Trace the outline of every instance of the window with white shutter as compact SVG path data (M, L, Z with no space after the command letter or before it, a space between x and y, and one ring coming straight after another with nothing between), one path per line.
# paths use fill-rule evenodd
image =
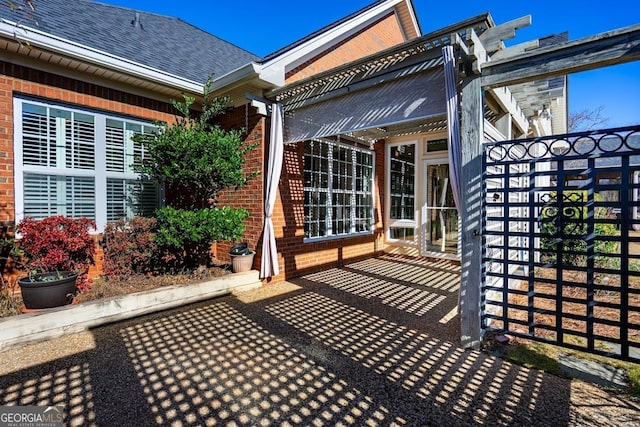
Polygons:
M131 180L112 178L107 178L107 221L115 221L122 218L130 218L137 215L144 216L152 216L159 203L159 194L158 187L155 182L151 181Z
M144 158L144 149L142 145L133 141L133 136L139 133L152 134L156 128L149 123L33 100L14 98L15 128L16 220L20 221L25 215L39 219L53 215L63 215L71 217L87 217L95 219L100 231L107 222L139 215L152 215L160 202L159 188L155 183L141 180L133 167L134 162Z
M372 233L374 224L373 219L374 210L373 199L374 153L368 149L327 139L315 139L304 142L304 223L305 237L307 241L321 239L342 237Z

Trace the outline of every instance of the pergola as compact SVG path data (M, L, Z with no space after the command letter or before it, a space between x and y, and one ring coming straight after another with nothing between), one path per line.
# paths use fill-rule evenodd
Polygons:
M465 185L460 185L461 249L462 276L460 293L461 339L464 347L477 347L481 342L482 223L482 147L485 121L496 113L496 106L508 114L510 121L506 129L509 137L526 136L529 132L528 117L545 105L558 89L558 80L567 74L635 60L640 57L640 25L625 28L570 42L562 41L552 45L540 47L538 39L506 48L503 41L514 38L516 29L531 25L531 17L525 17L496 26L487 13L428 34L401 45L269 92L266 97L282 104L284 115L283 144L315 138L344 135L369 144L392 137L451 129L453 119L460 119L460 141L449 135L450 152L457 151L460 174L456 179ZM452 46L456 63L458 105L460 112L447 107L443 50L444 46ZM271 157L281 155L281 151L272 151Z

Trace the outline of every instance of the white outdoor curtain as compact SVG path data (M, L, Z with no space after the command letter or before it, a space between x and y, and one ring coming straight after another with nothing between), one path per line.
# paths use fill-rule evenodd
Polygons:
M265 278L275 276L279 274L278 259L274 228L272 218L281 172L283 161L283 108L281 104L277 103L272 105L271 112L271 120L270 141L268 157L268 166L266 178L265 213L260 277Z
M444 63L445 90L447 109L448 139L449 173L454 201L459 214L462 215L461 194L462 184L461 180L462 174L462 159L460 135L459 110L457 83L457 73L453 46L449 45L442 48Z

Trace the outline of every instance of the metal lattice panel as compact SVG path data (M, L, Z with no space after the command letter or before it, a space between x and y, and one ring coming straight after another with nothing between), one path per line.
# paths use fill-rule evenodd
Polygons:
M640 126L607 130L486 144L484 155L484 244L483 328L628 360L640 361Z

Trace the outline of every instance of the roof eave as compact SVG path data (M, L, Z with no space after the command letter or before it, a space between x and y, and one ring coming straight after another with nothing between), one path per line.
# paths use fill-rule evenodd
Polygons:
M61 54L75 59L153 82L187 92L200 94L203 90L204 84L131 61L103 51L48 34L30 27L4 19L0 19L0 37L10 38L22 43L31 48L43 49L57 54Z
M395 5L399 12L401 8L402 10L403 4L406 9L409 22L403 22L403 27L405 27L406 32L406 27L410 26L415 33L415 37L419 37L423 35L422 30L417 14L415 7L414 2L410 0L406 0ZM413 37L408 37L406 38L410 39Z
M248 81L259 82L259 85L265 89L270 89L278 86L276 83L264 78L262 74L263 68L261 64L254 62L250 62L227 73L217 78L213 78L211 89L215 92L228 90L238 86Z

